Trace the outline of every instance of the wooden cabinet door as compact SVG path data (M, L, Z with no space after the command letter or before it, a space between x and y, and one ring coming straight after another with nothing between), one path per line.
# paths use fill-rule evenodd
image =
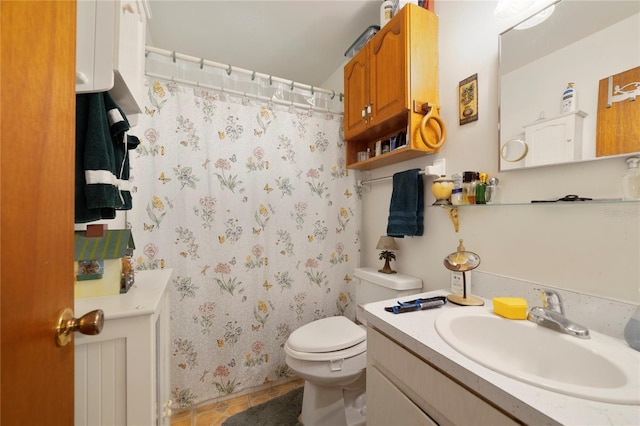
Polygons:
M372 121L371 126L406 111L408 104L407 98L408 94L407 83L407 42L405 21L404 16L399 19L392 20L386 25L382 29L370 43L369 68L369 87L372 104ZM405 9L400 13L406 13Z
M365 130L368 122L368 117L363 117L363 111L370 102L369 96L368 69L368 45L357 53L351 61L344 67L344 135L347 140Z

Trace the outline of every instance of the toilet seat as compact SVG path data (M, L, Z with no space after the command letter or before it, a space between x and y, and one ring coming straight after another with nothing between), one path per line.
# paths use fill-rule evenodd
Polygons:
M291 333L285 345L285 350L290 356L302 360L320 361L342 359L352 357L366 351L366 331L345 317L341 316L336 316L317 320L302 326Z
M354 346L339 351L321 352L314 353L310 352L303 352L297 351L291 348L288 343L285 343L285 353L293 358L304 361L333 361L350 358L366 352L366 340Z

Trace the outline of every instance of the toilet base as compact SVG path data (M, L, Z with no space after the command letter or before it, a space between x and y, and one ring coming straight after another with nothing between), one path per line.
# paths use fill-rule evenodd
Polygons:
M302 412L299 419L304 426L364 426L366 418L366 397L365 393L366 385L366 377L364 373L353 383L344 387L328 387L315 384L309 381L305 381L303 397Z

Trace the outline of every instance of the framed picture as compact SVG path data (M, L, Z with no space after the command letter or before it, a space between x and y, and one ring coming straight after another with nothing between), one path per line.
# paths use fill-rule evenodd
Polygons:
M478 103L477 74L475 74L463 80L459 84L459 112L460 126L478 120Z

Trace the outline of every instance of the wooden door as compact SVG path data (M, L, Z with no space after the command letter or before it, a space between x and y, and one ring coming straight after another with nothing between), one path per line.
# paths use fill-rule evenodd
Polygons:
M609 90L608 77L599 81L596 140L596 157L635 153L640 150L640 104L637 100L633 101L628 98L618 102L613 102L611 106L607 107L608 99L608 93L618 86L627 91L633 91L633 86L624 87L631 83L640 81L640 67L636 67L612 76L612 88Z
M366 129L368 121L368 117L363 117L363 111L370 102L368 91L368 47L366 44L344 68L344 138L348 140L362 132ZM349 162L356 162L354 158Z
M405 6L396 17L386 24L370 43L369 70L369 89L371 94L373 126L399 114L405 115L409 104L407 82L408 77L407 70L407 59L406 15L409 8Z
M73 366L73 342L63 347L56 347L54 329L59 311L66 307L73 308L73 224L74 220L75 56L76 1L4 1L0 2L1 72L0 82L1 146L0 192L1 240L0 271L0 325L1 329L0 392L0 422L4 425L72 425L74 393Z

